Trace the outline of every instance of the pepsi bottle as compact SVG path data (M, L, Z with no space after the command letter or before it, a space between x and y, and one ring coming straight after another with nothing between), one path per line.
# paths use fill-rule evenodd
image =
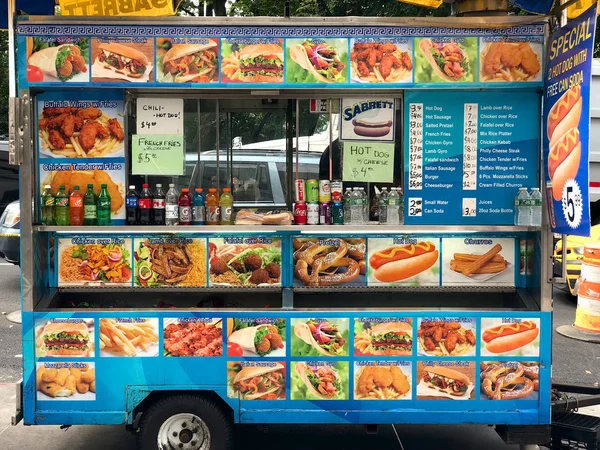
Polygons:
M129 190L126 195L126 225L138 225L138 203L139 197L134 185L130 185Z

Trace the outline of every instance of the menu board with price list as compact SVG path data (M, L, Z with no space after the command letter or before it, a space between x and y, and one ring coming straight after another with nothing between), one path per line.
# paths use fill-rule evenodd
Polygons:
M539 139L539 94L529 91L483 92L465 93L407 92L405 98L405 150L404 154L405 180L405 224L440 224L439 214L444 215L444 225L512 225L514 221L514 199L520 187L538 187Z

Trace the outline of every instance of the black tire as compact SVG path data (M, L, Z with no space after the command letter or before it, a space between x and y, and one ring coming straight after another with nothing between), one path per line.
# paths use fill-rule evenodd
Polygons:
M159 430L162 424L170 417L181 413L189 413L197 415L206 423L210 432L211 443L210 450L233 450L234 440L232 418L216 403L198 395L184 394L179 394L160 399L143 412L140 424L140 430L137 437L137 450L160 450L157 443Z

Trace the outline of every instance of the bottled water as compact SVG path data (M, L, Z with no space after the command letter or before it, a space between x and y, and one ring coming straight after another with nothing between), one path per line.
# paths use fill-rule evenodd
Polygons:
M351 199L351 223L354 225L359 225L363 224L364 217L362 209L362 197L358 188L353 188Z
M166 218L165 222L167 226L172 225L178 225L179 221L179 194L173 183L169 184L169 189L166 195Z
M404 224L404 195L401 187L398 187L397 190L399 198L399 209L398 207L399 215L399 224L402 225Z
M383 187L379 197L378 203L379 223L382 224L387 224L387 209L388 195L387 188Z
M352 194L352 189L348 187L347 187L343 197L344 217L344 224L352 224L351 216Z
M399 212L400 204L400 197L398 191L396 187L392 187L390 193L388 197L388 202L387 213L388 221L387 219L388 224L397 225L400 223L400 215L399 217L400 211Z
M533 188L530 196L531 210L531 217L530 226L541 226L542 218L542 195L539 188Z
M530 197L527 191L527 188L519 188L519 191L515 200L515 225L520 226L528 226L531 222L531 214Z
M364 224L368 224L369 222L369 207L368 196L364 188L359 188L359 191L361 195L361 204L363 216L363 220L362 223Z

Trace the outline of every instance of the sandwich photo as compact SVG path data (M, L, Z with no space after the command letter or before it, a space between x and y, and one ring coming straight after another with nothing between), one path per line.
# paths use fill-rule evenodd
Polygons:
M286 327L284 319L273 319L272 323L262 323L258 321L243 319L232 319L228 324L228 332L229 330L228 343L235 344L242 348L243 354L239 356L284 356L286 352L285 347Z
M218 44L215 40L205 39L206 43L171 44L170 39L162 39L162 43L160 39L157 39L157 45L158 59L157 63L159 70L158 81L168 83L208 83L218 81Z
M407 356L412 355L413 349L412 326L411 322L401 321L389 321L380 323L372 322L367 319L360 319L355 322L355 328L356 334L354 342L354 352L356 356L384 355L385 356Z
M152 63L153 55L148 56L147 54L139 49L147 46L149 44L124 44L116 42L100 43L93 41L93 53L95 57L94 63L92 67L92 75L93 79L117 79L129 81L149 81L152 70Z
M377 251L370 256L369 261L369 266L372 271L372 275L377 281L385 283L390 283L408 279L428 270L438 262L439 252L432 242L424 241L415 244L394 246Z
M485 82L521 82L532 81L541 79L541 43L515 42L491 42L486 45L481 54L480 63L480 81Z
M346 399L344 387L339 372L332 366L337 363L330 364L298 362L293 364L295 372L309 395L304 394L302 389L295 390L297 383L293 383L292 392L292 399L309 399L314 396L317 399L325 400Z
M424 355L437 356L462 356L474 354L476 345L475 328L475 323L474 319L463 321L448 319L443 319L433 320L421 321L418 331L419 352Z
M59 39L53 40L48 40L45 38L35 38L27 37L27 49L28 59L27 78L29 82L50 82L54 81L67 82L85 82L89 81L89 55L88 38L81 38L77 43L61 43Z
M431 366L425 366L423 369L423 375L419 384L426 388L435 390L456 397L467 397L467 393L472 382L468 376L456 370L447 367ZM425 395L422 389L419 395Z
M347 81L347 52L340 49L345 49L347 44L341 46L345 41L337 40L334 45L332 39L329 43L322 39L307 39L296 45L289 46L289 55L291 59L295 64L288 64L287 69L288 77L292 83L297 82L302 82L302 76L311 75L313 80L307 79L303 82L334 83L342 83ZM300 78L296 77L300 74ZM345 62L341 59L344 58Z
M222 72L224 76L224 82L263 83L283 83L284 57L284 51L281 45L275 44L258 43L241 46L237 44L231 45L230 53L225 56L225 49L222 64Z
M535 322L530 320L525 320L518 323L505 323L489 327L484 329L482 335L482 339L485 346L485 350L491 354L500 354L511 353L533 343L538 338L540 330Z
M412 78L412 70L413 66L412 55L412 46L405 44L401 46L393 41L383 39L376 42L362 43L353 42L352 48L350 56L352 80L362 83L389 83L410 82Z
M330 321L323 319L314 319L312 318L305 321L304 319L292 319L293 322L300 321L293 326L294 334L292 337L292 354L295 356L312 356L316 355L331 356L344 356L348 354L348 319L333 319Z
M403 369L398 365L373 365L355 366L355 380L354 387L355 391L354 396L354 400L398 400L411 397L411 387L410 378L411 376L410 363L404 363L408 365Z
M469 62L469 57L465 49L459 43L448 40L439 40L425 38L420 40L419 49L429 63L435 74L444 81L454 82L463 81L463 78L468 74L470 69Z
M38 343L38 356L84 357L93 356L93 338L86 322L82 320L78 322L74 321L62 322L48 322L42 329ZM91 327L93 331L93 320Z
M228 398L238 398L241 400L281 400L286 398L286 372L284 364L278 362L268 366L242 366L243 363L229 362L228 367L229 388L228 393Z
M547 128L550 149L548 157L548 174L552 184L553 197L557 202L562 199L563 190L567 180L574 179L577 175L581 158L581 150L580 133L578 127L582 111L581 87L578 85L571 88L561 96L559 100L553 105L548 115Z

